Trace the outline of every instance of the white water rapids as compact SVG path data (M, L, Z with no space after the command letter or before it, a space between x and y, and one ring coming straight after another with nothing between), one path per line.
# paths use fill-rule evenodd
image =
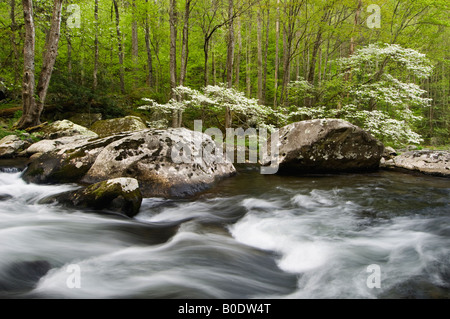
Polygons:
M132 219L96 212L83 212L56 205L39 204L39 200L53 194L75 189L77 185L37 185L24 183L18 171L3 169L0 173L0 298L347 298L450 298L450 184L448 179L386 172L358 175L341 175L296 177L259 175L258 170L243 168L237 176L220 183L217 187L197 198L188 200L145 199L138 215ZM371 274L366 267L376 264L380 270L380 288L370 288L366 282ZM80 287L68 287L69 265L79 266Z

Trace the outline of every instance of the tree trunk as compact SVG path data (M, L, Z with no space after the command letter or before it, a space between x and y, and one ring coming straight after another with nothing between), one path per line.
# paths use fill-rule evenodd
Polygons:
M262 89L262 103L265 104L267 97L267 68L268 58L269 38L270 17L270 11L268 7L267 12L267 18L265 32L266 38L265 38L264 59L263 68Z
M133 0L132 5L132 20L133 18L132 25L132 60L134 71L134 87L138 87L139 85L139 77L138 75L139 69L138 65L139 61L139 56L138 35L138 30L136 14L137 14L136 5L136 0Z
M251 98L251 64L250 66L251 60L251 34L252 30L251 25L252 27L251 15L250 15L248 23L247 37L246 44L246 91L247 97Z
M72 81L73 79L72 75L73 73L72 54L72 46L70 34L68 33L66 38L67 40L67 51L68 71L68 77L69 81Z
M13 68L14 70L14 86L18 85L20 72L19 69L19 52L18 47L16 41L16 36L17 24L15 18L15 1L17 0L11 0L11 9L10 13L11 23L11 28L10 39L14 56Z
M241 24L241 20L240 15L237 19L237 37L238 47L236 56L235 67L235 87L238 91L240 87L240 67L241 61L242 45Z
M17 129L22 129L40 124L40 112L36 108L36 103L34 94L35 80L35 66L34 62L35 48L35 29L33 17L33 7L32 0L22 0L24 15L25 34L24 45L24 72L22 88L23 113L17 125Z
M189 24L190 12L191 8L190 7L192 0L186 0L186 5L184 15L184 21L182 39L181 59L180 66L180 79L179 83L183 86L184 84L187 72L187 66L189 51L188 45L189 35Z
M257 75L258 85L257 94L257 98L260 104L264 104L263 97L263 85L262 76L263 72L262 67L263 62L262 45L262 23L261 8L258 8L257 19Z
M146 12L145 25L145 40L147 56L148 79L148 83L149 87L153 87L154 83L153 69L152 58L151 48L150 41L150 29L148 16L148 12ZM148 0L146 0L146 3L148 3ZM146 10L148 10L148 7L146 7Z
M192 0L186 0L186 3L184 15L184 21L182 39L181 59L180 66L180 77L179 84L184 87L184 84L187 72L187 66L189 51L188 47L189 33L189 24L190 12L191 8L190 7ZM178 114L178 118L177 123L180 128L182 123L182 119L183 111L179 109Z
M228 0L228 10L229 28L228 32L227 55L226 67L227 77L227 87L230 88L232 87L233 74L234 46L234 22L232 18L233 14L234 7L233 0ZM232 124L232 115L229 106L227 106L225 112L225 128L230 128Z
M274 108L277 109L277 105L278 103L277 99L278 83L278 79L279 59L279 43L280 15L280 10L279 8L280 0L277 0L277 7L276 12L277 10L275 26L276 38L275 42L276 47L275 52L275 64L274 85L274 100L273 105L274 103Z
M176 13L176 0L170 0L169 13L170 35L170 60L169 64L170 78L170 84L172 91L172 98L176 98L175 94L172 90L177 87L176 60L176 50L177 30L176 26L177 22ZM172 116L172 127L176 128L179 127L178 118L178 111L174 109Z
M120 29L120 17L119 10L117 2L117 0L113 0L114 7L116 19L116 29L118 44L118 52L120 69L119 73L120 81L120 85L121 93L125 95L125 91L124 70L124 58L122 41L122 37Z
M98 84L98 77L99 57L99 40L98 29L99 31L98 22L99 18L98 17L98 12L99 8L98 4L98 0L95 0L94 16L95 20L95 30L94 51L94 60L93 81L93 88L94 92L97 88Z
M48 41L45 46L44 51L45 53L42 67L39 79L37 86L37 93L38 99L36 103L39 114L39 118L44 106L46 97L54 65L55 64L58 51L58 47L60 35L61 16L62 8L62 4L64 0L55 0L54 3L51 26Z

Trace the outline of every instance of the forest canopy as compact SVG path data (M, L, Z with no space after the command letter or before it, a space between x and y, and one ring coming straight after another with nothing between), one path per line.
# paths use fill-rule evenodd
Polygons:
M77 112L101 113L104 118L133 114L160 125L193 127L193 119L203 119L205 127L255 126L262 123L276 127L294 121L323 117L342 118L359 125L389 144L396 145L413 144L444 145L450 143L449 75L449 2L424 0L340 0L51 0L1 0L0 6L0 112L13 116L12 121L23 120L26 101L30 96L43 108L42 118L49 121L65 118ZM32 64L27 53L30 47L26 7L32 5L35 42L33 54L34 79L26 79L36 85L35 93L24 95L24 66ZM54 12L61 5L60 17ZM58 19L60 29L54 24Z

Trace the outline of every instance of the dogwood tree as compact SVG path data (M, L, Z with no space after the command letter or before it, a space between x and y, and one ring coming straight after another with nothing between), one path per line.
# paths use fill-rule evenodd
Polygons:
M180 86L176 87L173 91L176 98L172 98L165 104L161 104L149 99L142 99L150 104L138 107L138 109L145 110L151 110L166 114L171 114L175 110L183 112L188 108L198 108L205 107L218 114L224 114L227 108L232 111L233 118L248 126L260 126L265 125L270 115L275 115L274 111L269 107L259 104L257 99L247 98L243 93L231 88L220 85L210 85L205 87L200 91L188 87Z
M431 75L432 65L425 55L415 50L401 47L395 44L372 44L356 51L354 55L339 60L340 71L337 75L341 82L339 94L335 95L325 103L328 107L306 108L299 108L290 114L291 117L298 116L309 118L336 117L345 119L364 128L385 142L396 144L419 144L422 140L420 135L414 132L413 127L421 118L417 113L430 105L431 99L424 96L426 92L416 82Z

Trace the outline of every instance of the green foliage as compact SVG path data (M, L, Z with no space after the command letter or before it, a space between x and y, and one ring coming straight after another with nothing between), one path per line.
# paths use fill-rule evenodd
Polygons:
M414 117L423 116L421 121L405 120L411 128L422 135L426 143L450 143L450 111L448 103L450 79L448 52L450 44L448 15L450 3L444 0L374 0L369 3L379 5L381 9L381 28L370 29L365 21L371 13L367 11L368 2L363 1L359 17L355 24L355 15L359 1L352 0L334 1L313 0L305 1L288 0L284 1L268 0L264 1L234 1L234 9L237 14L234 24L234 57L233 88L250 100L258 97L258 68L265 67L264 106L287 114L300 108L325 106L328 110L339 109L349 105L357 105L357 111L378 111L393 119L402 120L398 112L408 106ZM137 8L133 10L133 1L119 1L120 27L124 58L123 67L119 63L119 52L115 17L111 0L99 0L98 24L94 18L94 0L75 0L63 5L61 32L57 61L52 76L46 113L51 119L69 112L100 112L107 118L133 114L142 103L142 98L149 98L162 105L169 102L172 92L169 73L170 32L168 14L169 1L135 1ZM189 55L187 63L187 76L183 86L199 91L204 87L226 82L227 45L228 25L223 23L228 13L228 2L224 0L198 0L192 2L189 24ZM20 1L15 0L15 26L11 25L11 1L0 1L0 78L7 90L8 97L20 98L23 62L23 17ZM36 26L36 75L40 72L45 41L50 24L52 0L33 0ZM185 126L200 118L212 126L221 126L224 122L224 110L211 104L184 109ZM179 73L184 12L186 1L177 1L177 65ZM284 65L287 39L285 31L294 31L290 55L290 87L283 91ZM66 11L68 4L78 4L81 10L81 28L69 28L66 23L70 13ZM208 83L204 83L205 61L204 47L206 35L214 29L209 44ZM145 33L147 24L150 32L150 52L154 76L150 82ZM132 59L132 28L135 21L138 29L138 59ZM94 91L95 37L99 39L98 86ZM280 126L286 122L279 113L274 112L267 115L263 122ZM252 116L237 110L234 117L236 125L252 125L250 120ZM170 115L157 113L153 110L144 112L152 122L167 120ZM119 79L120 69L124 70L125 94L121 93ZM276 40L278 35L278 79L275 79ZM260 42L263 56L262 66L258 62L258 38ZM425 53L431 63L417 63L423 58L414 52ZM299 14L293 16L290 10L299 5ZM430 77L420 78L429 73L429 65L435 67ZM261 38L258 33L258 17L261 17ZM351 57L350 42L357 48ZM375 72L381 70L386 57L388 62L379 75ZM277 35L275 23L278 19L280 28ZM291 120L300 119L306 115L296 115ZM376 43L388 43L390 46L377 46ZM315 79L308 79L311 69ZM282 101L281 92L288 92ZM273 106L275 95L279 104ZM317 42L319 51L314 50Z

